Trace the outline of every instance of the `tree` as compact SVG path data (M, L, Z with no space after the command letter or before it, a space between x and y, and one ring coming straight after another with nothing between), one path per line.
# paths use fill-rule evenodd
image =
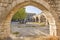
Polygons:
M20 8L15 14L12 19L12 20L16 21L14 20L22 20L26 18L26 15L25 8Z

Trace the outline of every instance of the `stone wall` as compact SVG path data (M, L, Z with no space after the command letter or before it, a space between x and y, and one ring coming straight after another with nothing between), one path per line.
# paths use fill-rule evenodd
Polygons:
M8 37L9 35L7 35L8 34L10 33L10 30L8 30L8 29L11 29L9 27L12 16L14 15L14 14L19 8L26 6L26 5L32 5L37 7L45 12L45 11L49 11L50 13L49 15L51 14L52 16L51 18L53 17L55 21L55 25L52 25L52 26L55 26L56 25L56 28L58 28L56 29L57 30L57 35L60 36L60 0L23 0L21 1L21 0L0 0L0 27L2 29L2 28L5 29L6 31L3 32L4 34L1 35L3 35L6 36L7 35ZM7 29L4 28L6 27ZM49 19L49 18L48 19ZM51 20L51 19L50 19ZM52 22L51 22L52 23ZM54 27L53 27L54 28ZM54 29L55 30L55 29ZM8 30L8 31L7 31ZM6 33L5 33L6 32ZM6 35L5 35L6 34Z

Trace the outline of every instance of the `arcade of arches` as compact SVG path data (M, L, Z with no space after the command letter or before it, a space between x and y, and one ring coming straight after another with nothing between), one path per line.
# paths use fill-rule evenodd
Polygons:
M32 5L40 9L44 12L43 15L45 16L49 23L50 29L49 27L50 31L50 35L53 36L58 36L59 38L60 34L60 0L21 0L23 1L19 0L0 0L0 37L4 38L5 37L9 37L10 35L10 23L12 18L15 13L15 11L16 13L18 9L28 5ZM3 30L3 31L2 32L2 30Z

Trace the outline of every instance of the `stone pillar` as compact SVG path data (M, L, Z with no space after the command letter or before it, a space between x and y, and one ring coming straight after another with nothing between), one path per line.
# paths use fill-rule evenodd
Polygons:
M46 26L48 26L48 23L47 18L45 24L46 22Z
M51 20L47 22L49 22L49 24L50 36L57 36L56 33L56 25L54 20L52 19L48 19Z
M50 35L52 36L56 36L56 26L52 23L48 25L50 25Z
M36 21L36 16L35 18L35 23Z
M0 28L1 26L0 31L0 37L1 39L5 39L9 37L10 33L10 26L9 22L4 21L1 25Z
M56 29L57 27L56 31L57 29L57 36L59 36L60 38L60 23L59 22L55 23L57 24L56 27L57 25Z
M40 16L38 16L39 22L40 24Z
M1 29L0 38L5 39L9 38L10 36L10 25L11 19L13 15L11 14L10 16L9 14L1 24L3 25L1 25Z
M60 40L60 0L56 0L56 14L58 15L56 19L57 21L56 22L57 26L56 24L57 28L56 31L57 29L57 35L59 38L59 40Z

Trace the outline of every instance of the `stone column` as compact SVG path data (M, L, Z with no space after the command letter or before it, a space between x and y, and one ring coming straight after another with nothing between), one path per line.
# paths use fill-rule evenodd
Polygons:
M52 22L50 25L50 35L52 36L56 36L56 27Z
M48 23L47 18L45 24L46 22L46 26L48 26Z
M5 39L9 38L10 36L10 27L11 19L13 15L11 15L13 14L9 15L3 20L4 21L0 23L3 25L0 26L1 28L0 38Z
M57 25L56 31L57 29L57 35L59 39L60 40L60 22L55 23L57 24L56 27Z
M35 23L36 21L36 16L35 18Z
M56 0L56 13L58 16L57 17L59 18L56 18L56 22L57 26L56 24L57 28L57 35L59 38L59 40L60 40L60 0Z
M40 15L38 16L39 22L40 24Z
M5 21L1 24L0 29L0 37L1 39L5 39L9 37L10 33L10 23Z

